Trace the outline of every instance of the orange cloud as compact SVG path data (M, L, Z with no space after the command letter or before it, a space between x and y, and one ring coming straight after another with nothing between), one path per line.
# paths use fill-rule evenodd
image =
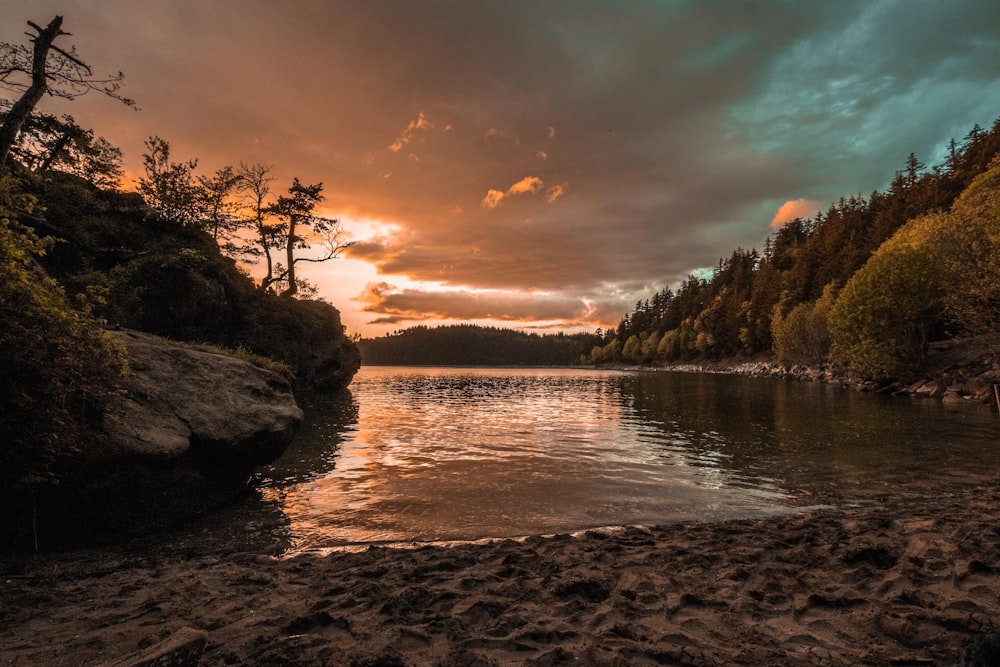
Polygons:
M771 229L778 229L788 222L797 218L806 219L812 217L815 213L821 209L821 201L800 198L796 200L790 200L781 205L770 223Z
M410 321L433 320L494 320L514 322L558 322L572 326L595 326L617 321L620 316L620 309L606 322L594 319L605 314L594 304L580 298L552 294L502 290L450 290L399 288L386 282L367 283L363 292L355 299L363 304L362 311L379 315L374 322L392 324Z
M504 192L494 189L490 189L482 201L482 206L491 209L496 207L505 196Z
M558 184L548 188L545 198L548 203L553 203L566 193L567 188L566 184Z
M388 147L392 152L398 152L409 144L417 130L425 130L434 127L426 118L424 113L420 112L417 119L410 121L407 126L393 144Z
M488 190L487 194L482 201L483 208L496 208L504 197L523 194L535 194L543 190L544 184L540 178L533 176L528 176L515 183L505 192L493 189Z
M542 160L546 160L548 156L546 152L542 150L540 150L536 152L536 157Z
M540 191L544 185L541 179L537 177L532 176L530 177L525 177L510 187L506 194L511 195L530 193L534 194Z

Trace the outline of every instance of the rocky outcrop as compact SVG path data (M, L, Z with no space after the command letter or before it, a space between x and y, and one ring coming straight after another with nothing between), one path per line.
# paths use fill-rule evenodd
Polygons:
M67 287L70 294L83 293L93 284L107 286L101 303L92 304L98 317L116 327L147 332L178 341L205 342L233 349L243 349L286 363L294 374L293 389L303 398L315 393L335 393L347 386L360 366L360 352L345 334L339 311L331 303L285 297L261 290L233 259L224 255L215 239L202 229L165 224L150 224L145 207L135 197L96 190L78 178L53 173L48 191L38 194L47 212L36 231L59 241L39 260L48 275Z
M114 334L128 352L130 371L127 394L114 406L106 417L109 440L87 454L99 460L136 457L162 461L187 457L219 467L247 470L270 461L280 455L291 441L304 415L292 396L289 382L277 374L236 358L181 346L149 334L127 331Z
M253 324L235 340L249 349L287 364L295 372L294 389L298 396L308 397L314 394L336 393L348 386L361 365L360 353L357 347L345 334L339 311L326 302L285 298L266 299L261 297L253 318Z
M32 499L10 498L11 511L5 518L11 542L30 548L36 539L42 549L88 545L175 524L244 492L253 469L278 457L290 443L304 415L295 402L288 379L234 357L193 349L145 333L123 331L113 334L126 350L130 367L126 394L113 404L104 417L107 437L65 457L59 464L59 484L41 487Z

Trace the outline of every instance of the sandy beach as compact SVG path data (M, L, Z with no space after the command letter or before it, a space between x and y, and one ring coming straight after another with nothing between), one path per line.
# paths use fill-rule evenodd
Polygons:
M994 486L928 496L876 501L861 506L818 510L776 518L638 528L450 545L423 545L277 557L237 551L150 555L108 550L0 559L0 663L19 665L136 664L137 658L181 637L201 638L201 665L504 665L508 664L665 665L919 665L996 664L962 659L967 642L987 643L1000 624L1000 487Z

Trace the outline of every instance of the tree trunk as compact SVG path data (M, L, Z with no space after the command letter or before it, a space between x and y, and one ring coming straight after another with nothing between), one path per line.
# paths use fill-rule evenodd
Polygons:
M46 64L49 51L55 38L61 34L62 16L56 16L45 29L39 29L39 34L34 40L32 67L32 83L12 106L0 128L0 166L6 165L11 149L16 141L23 125L47 90L46 79Z
M270 240L264 230L263 226L263 222L259 214L257 225L261 246L265 255L267 269L266 274L261 283L261 288L266 289L273 281L273 262L271 252Z
M289 226L286 247L286 252L287 264L286 273L288 281L288 287L282 292L282 296L294 296L297 291L297 284L295 278L294 264L295 260L294 253L296 237L295 235L296 223L296 216L292 214L289 218Z
M70 130L67 129L59 138L38 169L42 172L50 171L52 165L59 155L59 154L69 143L72 137L70 135Z

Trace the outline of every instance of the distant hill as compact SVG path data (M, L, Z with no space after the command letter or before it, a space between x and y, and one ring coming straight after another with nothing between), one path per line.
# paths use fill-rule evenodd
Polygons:
M532 366L561 366L579 363L581 355L587 354L599 338L593 334L551 334L541 335L500 328L471 325L455 325L436 327L417 326L378 338L361 339L358 343L363 365L414 365L501 366L527 365Z

